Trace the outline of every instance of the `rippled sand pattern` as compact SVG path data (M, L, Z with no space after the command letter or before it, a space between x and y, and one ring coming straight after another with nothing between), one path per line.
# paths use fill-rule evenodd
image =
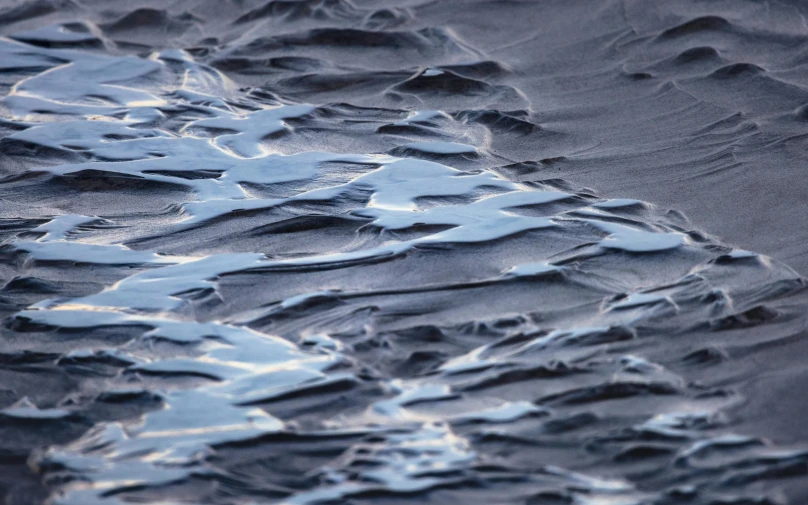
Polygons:
M217 49L126 51L147 44L131 26L158 23L182 41L196 21L144 8L114 22L45 25L0 40L0 125L3 277L0 310L6 318L0 349L0 432L8 504L40 499L59 505L157 504L484 503L605 505L782 503L777 482L806 475L808 444L772 441L744 427L737 410L749 400L735 386L754 369L755 356L794 338L804 328L805 278L768 256L728 246L692 227L683 215L632 198L611 199L547 173L563 156L530 161L507 154L522 142L569 154L594 148L587 140L534 123L524 94L501 80L511 70L488 59L448 28L404 28L414 15L409 8L368 9L348 2L275 1L245 9L231 23L241 36ZM238 85L221 71L248 74L269 68L284 76L269 87ZM724 20L704 17L657 35L672 40L692 31L725 29ZM323 61L293 54L258 60L255 55L310 47L322 52ZM302 27L282 34L262 30L256 20L279 19ZM382 64L373 75L345 70L370 54ZM716 70L712 79L728 79L757 70L737 65ZM384 93L385 107L339 97L357 94ZM682 53L690 65L718 57L702 47ZM353 28L321 27L351 19Z

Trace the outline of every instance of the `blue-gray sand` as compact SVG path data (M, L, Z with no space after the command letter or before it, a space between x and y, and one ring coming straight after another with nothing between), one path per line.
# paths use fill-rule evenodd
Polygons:
M620 505L801 505L808 502L808 151L808 3L796 1L602 0L0 0L0 502L4 505L403 505L407 504Z

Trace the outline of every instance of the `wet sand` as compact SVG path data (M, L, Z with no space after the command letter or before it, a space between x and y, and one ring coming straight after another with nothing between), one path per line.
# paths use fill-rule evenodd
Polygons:
M45 0L0 3L0 216L2 223L0 378L0 493L8 504L228 503L322 503L739 504L802 503L808 492L808 436L804 411L808 193L803 173L805 8L798 3L718 2L374 2L341 0L248 2L81 2Z

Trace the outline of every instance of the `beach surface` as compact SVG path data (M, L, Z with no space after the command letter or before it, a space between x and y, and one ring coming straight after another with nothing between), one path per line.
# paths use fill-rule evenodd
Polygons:
M805 144L808 140L808 7L800 2L582 1L196 0L192 1L0 0L0 460L0 502L8 505L489 503L544 505L798 505L808 501L808 371L808 191Z

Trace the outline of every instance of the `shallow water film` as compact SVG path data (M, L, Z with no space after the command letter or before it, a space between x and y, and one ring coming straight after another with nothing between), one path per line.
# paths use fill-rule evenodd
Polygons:
M808 225L808 185L805 181L808 28L800 5L758 2L602 2L310 0L142 1L0 0L0 501L7 505L270 504L780 505L808 503L808 342Z

